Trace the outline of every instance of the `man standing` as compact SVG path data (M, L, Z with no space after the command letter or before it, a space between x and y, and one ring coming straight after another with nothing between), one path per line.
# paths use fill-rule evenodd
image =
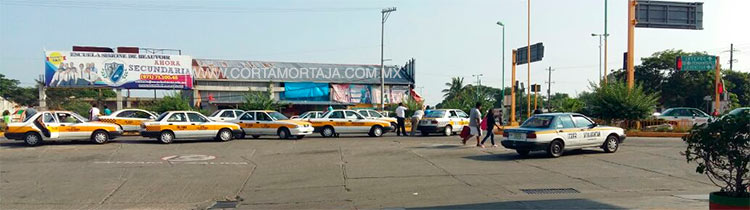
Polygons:
M481 148L480 140L481 132L480 128L481 120L481 114L480 110L481 108L481 104L482 103L478 102L475 104L475 108L471 109L470 114L469 120L470 120L469 126L470 130L470 135L462 139L462 143L465 144L467 143L465 142L473 136L476 136L476 140L477 142L476 146Z
M415 111L411 118L411 130L410 135L414 137L419 124L419 122L422 118L424 114L424 111L421 109ZM424 110L424 107L423 108Z
M90 117L90 121L98 121L99 119L100 111L95 103L92 103L92 106L90 110L89 111Z
M396 112L397 124L396 130L397 136L400 136L402 133L404 136L408 136L405 129L405 112L407 109L407 108L403 106L403 103L399 103L398 106L395 111Z

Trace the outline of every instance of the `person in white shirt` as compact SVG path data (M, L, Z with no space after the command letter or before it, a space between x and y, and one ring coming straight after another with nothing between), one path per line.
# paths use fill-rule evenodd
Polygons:
M416 110L412 116L411 119L411 130L410 135L414 137L417 130L419 122L422 118L424 114L424 111L423 111L425 107L423 106L422 105L422 109Z
M397 125L396 130L397 136L400 136L402 133L404 136L408 136L406 132L405 125L405 121L404 123L405 117L405 111L408 109L402 104L404 103L399 103L398 106L395 111L396 113Z
M100 110L98 109L96 104L92 104L92 106L90 110L89 111L90 117L90 121L98 121L99 119L100 114Z

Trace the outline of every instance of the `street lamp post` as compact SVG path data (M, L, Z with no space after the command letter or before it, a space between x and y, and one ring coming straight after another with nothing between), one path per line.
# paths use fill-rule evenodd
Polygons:
M396 11L396 10L395 6L391 8L387 8L382 10L381 13L381 56L380 60L381 66L380 65L381 81L381 88L380 97L381 107L381 111L385 111L384 108L384 93L385 95L384 88L384 80L385 76L384 65L384 25L386 21L389 16L390 12Z
M504 80L505 72L505 53L504 55L505 49L505 28L504 24L500 21L499 20L496 24L503 28L502 29L502 49L501 47L502 55L502 74L501 78L502 78L501 92L502 98L501 96L500 102L503 111L504 113L504 100L505 94L504 96L505 90L505 84L504 86L505 78Z
M608 35L609 34L598 34L592 33L591 36L594 37L594 36L599 37L599 78L600 84L603 79L602 76L602 37L606 38Z

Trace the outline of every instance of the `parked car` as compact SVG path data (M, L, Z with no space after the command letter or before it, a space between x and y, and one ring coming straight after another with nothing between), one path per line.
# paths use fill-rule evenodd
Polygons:
M234 138L242 135L242 131L239 125L234 123L222 122L215 122L210 120L200 113L193 111L168 111L160 115L156 120L142 123L142 128L140 132L143 137L154 138L165 144L172 143L175 139L194 138L207 138L212 137L217 140L222 141L228 141Z
M368 119L358 113L354 110L333 110L326 113L323 117L310 119L308 120L314 128L315 132L319 132L324 137L331 137L336 136L339 134L367 134L373 137L378 137L394 129L389 122L380 120Z
M214 121L221 122L238 119L237 118L245 111L238 109L221 109L212 113L208 118Z
M431 133L441 133L446 136L449 136L460 130L464 126L469 124L469 115L461 110L457 109L434 109L424 116L420 121L417 128L423 136L427 136Z
M296 120L306 120L312 118L319 118L323 116L324 112L320 111L308 111L301 114L302 115L292 117L291 119Z
M121 126L115 124L103 122L90 122L85 118L73 112L67 111L38 111L31 109L26 110L27 115L23 122L10 123L7 130L4 135L7 139L22 140L29 146L36 146L41 144L45 141L60 140L77 140L88 139L97 144L103 144L121 135L123 131Z
M626 136L622 128L598 125L593 121L584 115L576 113L549 113L545 114L537 114L528 119L518 128L505 129L503 132L503 139L500 143L506 148L516 150L519 155L524 156L528 155L530 151L534 151L545 150L550 157L558 157L562 155L564 150L568 150L595 147L603 148L605 152L613 153L617 151L621 143L625 140Z
M138 109L123 109L114 112L107 116L102 116L98 119L103 122L113 123L122 126L123 130L128 132L139 131L143 122L148 121L155 120L158 116L146 110Z
M733 110L729 112L725 115L723 116L732 115L736 116L745 115L750 115L750 107L741 107L739 108L733 109Z
M367 119L372 119L385 121L390 122L391 126L396 127L397 121L397 119L392 117L388 117L374 110L362 109L361 110L357 110L357 112Z
M252 111L248 111L244 113L237 119L228 121L228 122L237 123L242 128L243 132L239 138L244 138L247 134L254 138L258 138L263 135L276 135L281 139L287 139L295 136L297 139L301 139L308 135L312 134L314 130L311 123L304 121L294 120L290 120L285 116L277 111L263 110L254 110Z
M713 118L711 116L700 110L695 108L681 107L677 107L675 108L670 108L661 113L655 113L654 115L656 119L660 119L668 121L686 121L691 122L690 124L704 124Z

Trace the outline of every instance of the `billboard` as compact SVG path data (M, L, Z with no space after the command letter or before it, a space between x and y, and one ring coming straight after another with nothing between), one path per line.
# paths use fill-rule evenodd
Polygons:
M60 51L46 51L45 72L45 85L49 87L79 87L83 88L98 87L133 89L192 89L192 60L190 56L122 53L98 52Z
M195 59L197 65L193 67L196 79L205 80L226 80L249 81L305 82L338 83L361 84L380 84L381 80L380 65L336 64L306 63L254 61L231 60L203 59ZM392 66L387 66L385 72L385 83L390 84L414 84L414 72L413 65L408 65L404 67Z

